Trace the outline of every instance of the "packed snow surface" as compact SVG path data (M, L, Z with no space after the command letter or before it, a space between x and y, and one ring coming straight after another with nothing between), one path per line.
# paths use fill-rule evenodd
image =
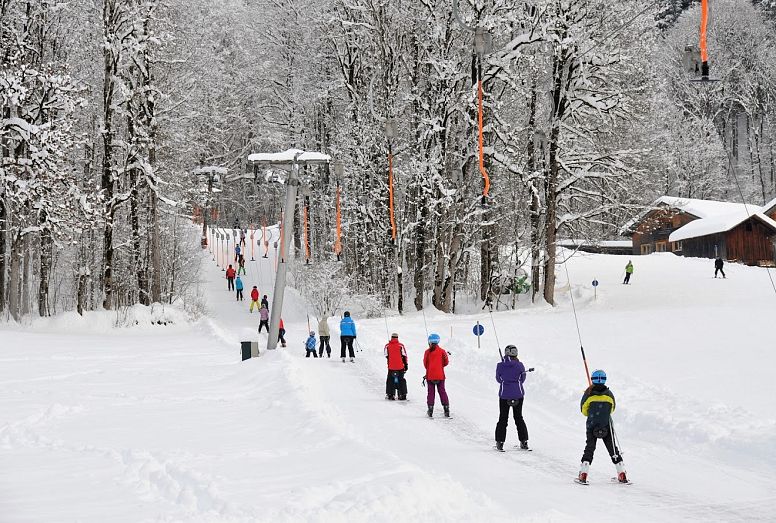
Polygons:
M339 361L338 322L331 318L333 358L305 359L303 347L309 324L315 329L318 320L294 289L288 289L284 314L288 347L265 352L266 334L261 334L261 357L240 362L239 341L256 339L257 314L248 312L250 288L255 285L272 300L273 251L247 263L245 302L236 302L210 252L203 252L203 289L210 312L193 325L175 311L129 311L130 327L114 328L117 312L94 312L82 320L68 316L0 329L0 522L272 521L523 521L536 522L773 521L776 516L776 447L774 319L776 297L764 269L728 264L726 280L713 278L713 261L662 254L634 258L632 285L620 284L628 257L575 253L568 263L571 285L559 268L558 307L530 306L522 295L515 311L454 315L430 311L366 320L355 309L359 350L355 364ZM584 423L578 401L587 383L568 292L573 293L589 369L604 368L618 403L613 419L633 486L611 484L614 468L600 443L586 488L573 483L584 444ZM495 453L492 449L498 406L494 373L498 357L496 334L501 345L516 344L526 365L537 369L527 377L524 412L534 452ZM452 353L446 379L453 419L426 418L422 363L426 326L442 336L442 346ZM409 403L384 401L385 363L381 350L390 331L398 331L409 352ZM479 349L471 328L478 320L486 329ZM511 420L505 448L518 443ZM596 299L590 282L599 280Z

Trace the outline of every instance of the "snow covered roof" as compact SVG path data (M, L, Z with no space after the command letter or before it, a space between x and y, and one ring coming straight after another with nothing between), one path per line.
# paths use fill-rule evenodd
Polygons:
M774 198L774 199L765 204L762 208L761 213L765 214L769 213L771 211L776 210L776 198Z
M736 227L750 218L756 218L772 230L776 232L776 222L759 211L759 207L749 206L749 213L742 204L742 208L738 211L719 216L695 220L687 224L670 234L669 239L672 242L714 234L726 232Z
M227 175L227 168L223 167L215 166L205 166L197 168L193 172L193 174L211 174L209 173Z
M249 161L255 163L284 164L290 164L295 161L309 163L328 163L332 158L328 155L320 152L304 151L297 149L289 149L285 151L277 153L253 153L248 156Z
M653 202L651 206L629 221L621 228L620 234L627 235L648 214L654 210L662 208L675 209L699 218L706 218L734 213L740 211L745 212L746 207L745 204L737 203L666 196L662 196ZM759 211L760 209L753 206L749 205L752 213Z

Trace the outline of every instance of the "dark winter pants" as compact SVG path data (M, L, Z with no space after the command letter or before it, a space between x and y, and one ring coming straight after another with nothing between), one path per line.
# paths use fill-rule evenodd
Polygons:
M228 284L228 290L233 291L234 289L234 278L227 278Z
M320 343L319 356L322 357L324 352L324 347L326 348L326 352L328 357L330 357L331 351L330 340L330 336L320 336Z
M243 289L237 289L236 292L236 299L239 301L243 301Z
M284 340L285 329L281 328L278 332L278 340L285 348L286 342L285 338Z
M262 331L262 327L266 327L268 334L269 332L269 320L260 320L258 332L260 333Z
M631 273L626 272L624 281L622 282L625 284L629 284L630 276L631 278Z
M355 357L353 345L355 338L354 336L341 336L341 358L346 358L346 347L350 358L354 358Z
M500 409L499 419L495 431L495 440L498 442L505 442L510 408L513 408L513 415L517 429L519 441L523 442L528 440L528 435L527 428L522 415L523 398L514 400L499 399L499 411ZM515 405L511 406L509 401L514 401Z
M435 389L439 391L440 401L443 406L449 406L449 400L445 388L445 380L435 380L433 381L427 381L428 392L427 397L427 405L432 407L435 403Z
M722 268L715 268L715 272L714 277L717 278L718 271L719 272L721 272L723 278L726 278L724 271Z
M406 399L407 391L407 384L404 376L405 372L404 370L389 370L388 373L386 383L386 395L390 397L394 397L398 390L398 395L400 399Z
M311 349L306 349L306 356L304 357L308 358L312 355L314 358L318 358L316 351L314 349L310 350Z
M592 463L594 452L596 448L597 438L594 433L594 429L588 428L586 432L586 444L581 461L585 462ZM608 427L605 429L606 435L602 437L604 443L611 457L612 462L616 464L622 461L622 457L619 455L619 451L614 444L611 432Z

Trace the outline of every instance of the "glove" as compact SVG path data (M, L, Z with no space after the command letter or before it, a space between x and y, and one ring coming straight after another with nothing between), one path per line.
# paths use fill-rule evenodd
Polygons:
M407 372L408 370L408 366L406 363L404 366L404 372Z

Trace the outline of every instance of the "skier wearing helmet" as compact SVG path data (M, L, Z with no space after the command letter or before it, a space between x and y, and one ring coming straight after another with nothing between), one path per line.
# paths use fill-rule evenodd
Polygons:
M317 358L316 347L317 344L314 331L310 331L307 339L305 343L306 353L305 357L309 358L312 353L313 358Z
M445 388L445 378L444 367L448 365L449 361L447 352L439 345L440 337L437 333L431 333L428 338L429 347L424 354L423 361L426 372L424 379L427 383L428 390L427 401L428 408L427 413L428 417L433 417L433 410L435 402L435 391L439 392L440 400L444 409L444 413L445 417L450 417L449 400Z
M526 370L524 364L518 360L518 349L513 345L506 345L504 353L503 361L499 362L496 369L496 381L500 383L499 394L499 418L495 431L496 450L502 451L505 440L510 408L513 410L513 415L517 429L521 449L528 450L528 431L522 415L522 409L524 397L524 390L523 386L526 376Z
M579 475L577 481L586 485L590 463L591 464L598 439L602 439L616 468L618 481L622 483L628 483L624 466L622 459L614 441L612 429L611 416L615 409L615 399L613 394L605 384L607 379L606 373L602 370L595 370L591 375L591 385L585 392L580 402L582 414L587 417L586 426L586 444L583 454Z

